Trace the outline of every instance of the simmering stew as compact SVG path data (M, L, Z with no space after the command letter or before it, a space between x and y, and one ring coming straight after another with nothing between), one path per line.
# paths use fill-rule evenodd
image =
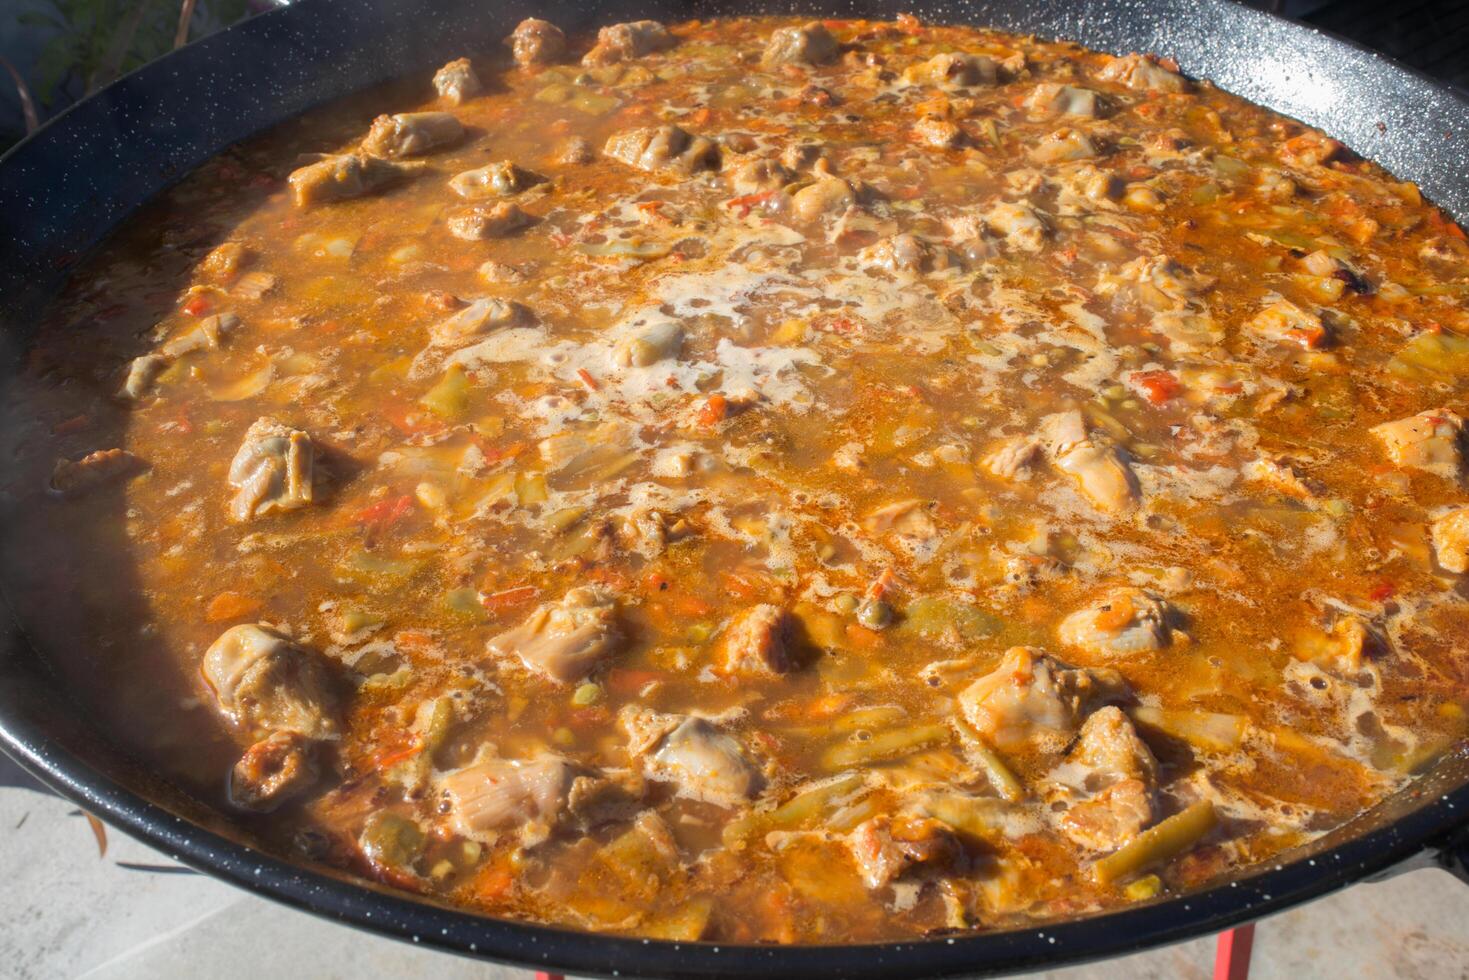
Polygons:
M1175 64L903 17L895 23L767 19L615 24L584 40L529 19L495 52L308 115L211 160L134 220L80 272L40 329L6 405L7 588L79 697L126 746L188 792L225 806L280 852L492 914L658 938L793 943L890 939L1054 919L1188 890L1307 842L1400 787L1465 736L1469 503L1463 461L1469 350L1469 249L1462 231L1405 184L1323 135L1180 74Z

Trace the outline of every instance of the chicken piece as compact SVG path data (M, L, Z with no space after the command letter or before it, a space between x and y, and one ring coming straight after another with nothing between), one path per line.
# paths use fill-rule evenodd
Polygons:
M1450 409L1429 410L1414 416L1377 425L1370 430L1383 445L1390 459L1399 466L1419 469L1453 481L1459 481L1462 468L1462 441L1463 419Z
M294 205L304 207L362 196L374 192L417 173L423 169L422 162L401 163L359 153L351 153L330 157L295 170L288 177Z
M147 470L147 465L142 459L120 447L92 452L78 460L59 460L53 469L48 488L51 493L62 498L76 498L110 483L123 480Z
M1337 616L1326 636L1322 649L1325 656L1316 659L1325 661L1327 665L1353 674L1361 670L1365 661L1390 649L1389 641L1377 627L1360 616L1352 614L1342 614Z
M611 355L615 367L650 367L664 360L679 357L685 338L683 327L671 321L663 321L653 324L617 345Z
M542 65L552 64L564 58L567 48L565 35L558 27L544 20L533 18L526 18L519 23L511 34L506 38L506 43L511 47L513 60L521 66Z
M931 557L942 537L925 500L916 498L910 498L879 507L863 519L863 529L874 535L891 535L895 543L910 555L918 558Z
M1058 637L1063 644L1103 658L1120 657L1163 649L1174 642L1176 631L1173 626L1178 617L1170 604L1137 588L1122 587L1113 590L1091 605L1069 615L1058 626Z
M244 244L234 241L227 241L215 247L200 261L199 271L203 276L215 281L227 281L233 279L240 271L253 254Z
M651 780L675 784L677 795L728 807L734 806L756 795L763 786L763 777L747 759L739 742L704 718L664 713L629 704L619 714L619 722L629 737L629 752L639 763L645 776Z
M523 325L533 322L535 318L531 311L520 303L493 298L480 298L430 328L431 341L436 345L459 345L479 338L497 329Z
M602 151L608 156L635 168L646 171L669 170L686 175L702 170L718 170L720 162L719 148L713 141L701 136L693 136L678 126L666 125L622 131L609 138Z
M1046 417L1041 424L1042 443L1054 467L1072 479L1078 490L1097 508L1107 514L1125 514L1136 507L1140 494L1140 487L1125 457L1115 447L1097 444L1088 436L1080 411L1071 411Z
M373 156L386 158L421 155L460 140L464 133L462 125L454 115L447 112L430 111L377 116L361 144L362 151Z
M203 318L192 328L168 339L159 349L159 353L170 362L186 354L202 350L217 350L222 346L224 339L237 330L240 325L240 318L232 313L222 313Z
M1101 170L1091 164L1083 163L1055 176L1053 181L1057 187L1057 212L1064 216L1081 215L1103 210L1110 211L1119 209L1118 202L1125 189L1125 182L1116 174Z
M797 174L779 161L761 158L746 161L728 171L726 179L732 191L737 195L751 195L778 190L796 179Z
M483 87L468 58L462 57L447 63L438 70L433 77L433 84L440 97L452 105L459 105L482 91Z
M269 733L294 733L313 740L334 739L339 733L338 702L333 682L322 660L274 629L264 625L244 624L227 629L206 651L200 668L222 714L246 733L257 737Z
M1000 201L990 207L984 216L985 223L994 233L1004 238L1006 245L1027 252L1038 252L1043 248L1049 229L1038 213L1027 204Z
M1288 343L1310 350L1321 349L1331 340L1328 331L1320 316L1302 309L1289 301L1281 299L1265 308L1247 323L1248 327L1270 340L1280 343Z
M716 672L731 676L769 677L790 671L794 666L792 653L795 625L794 617L779 606L767 603L757 605L741 614L726 628L717 657Z
M844 213L857 202L857 193L848 181L834 177L826 177L804 187L791 196L792 215L799 221L813 222L828 214Z
M781 28L772 33L762 55L762 64L767 67L791 64L817 65L830 61L836 57L839 47L835 38L820 21L812 21L802 26Z
M1241 473L1248 481L1265 484L1278 492L1297 499L1306 500L1314 499L1324 492L1324 487L1317 481L1301 474L1291 460L1282 457L1261 456L1241 466Z
M1431 528L1431 537L1437 562L1440 567L1457 575L1469 571L1469 507L1458 507L1433 520Z
M1278 154L1282 162L1290 166L1302 168L1317 167L1340 157L1345 151L1345 145L1316 131L1309 131L1285 141L1280 147Z
M596 67L627 61L670 48L676 44L676 40L661 23L649 19L606 26L600 29L595 45L581 60L584 67Z
M917 274L944 270L959 265L958 255L946 247L925 241L912 234L905 233L885 238L862 250L858 256L865 264L886 269L891 272Z
M1051 115L1064 115L1091 118L1096 117L1100 110L1100 101L1097 93L1093 90L1055 83L1041 83L1034 88L1024 101L1024 106L1032 112Z
M244 273L238 280L233 287L230 294L234 297L247 300L258 300L274 289L279 279L273 274L258 270L254 270Z
M1023 647L1010 648L994 671L976 680L960 693L958 700L964 718L975 731L995 747L1007 752L1033 748L1046 752L1059 752L1070 742L1084 716L1098 704L1125 699L1130 692L1122 676L1112 669L1073 668L1039 650Z
M999 64L990 56L961 53L940 53L925 61L909 66L903 71L902 78L905 83L911 85L930 85L946 89L962 89L996 84L999 74Z
M1040 164L1053 164L1096 157L1098 151L1092 140L1082 131L1070 127L1059 129L1043 137L1035 143L1029 152L1030 160Z
M1164 67L1155 57L1134 53L1125 56L1112 58L1096 77L1102 80L1117 83L1134 90L1173 93L1186 92L1189 87L1188 81L1174 70Z
M119 394L120 398L133 401L140 400L152 387L154 382L170 365L170 359L156 353L150 353L133 359L130 363L129 370Z
M1031 474L1031 464L1041 455L1042 445L1038 440L1028 436L1018 436L1007 440L981 460L980 465L985 471L1001 479L1010 480L1027 480Z
M314 449L311 439L305 432L293 429L267 417L262 417L249 427L228 471L228 483L237 491L230 504L230 519L241 522L269 513L291 511L311 504L314 499Z
M1076 800L1056 821L1062 832L1082 846L1098 851L1112 851L1134 837L1156 818L1157 761L1126 715L1115 706L1106 706L1091 714L1083 725L1074 751L1052 777L1063 784L1062 796Z
M228 788L231 803L242 809L258 812L268 812L275 809L290 798L301 795L317 783L319 775L316 759L318 743L300 733L291 731L276 731L251 746L231 770Z
M470 200L479 200L492 197L510 197L543 182L543 178L521 168L509 161L501 161L459 173L449 180L449 186L459 197Z
M578 165L590 163L595 159L595 151L590 142L582 137L572 137L562 143L556 157L557 162L569 165Z
M1187 308L1197 297L1213 287L1215 279L1199 273L1166 256L1138 257L1123 265L1114 273L1104 273L1098 276L1096 291L1103 296L1125 296L1154 311L1175 311Z
M966 134L956 123L951 120L935 114L924 114L913 124L912 133L917 140L926 145L939 149L957 149L966 145L968 141Z
M779 158L781 164L793 171L815 171L821 174L829 175L830 163L825 154L825 144L810 142L795 142L787 145L782 149Z
M534 223L536 219L512 202L499 202L494 204L478 204L460 210L449 216L446 222L449 232L458 238L471 241L506 237Z
M528 668L559 684L567 684L583 680L622 645L623 637L616 620L616 603L613 595L598 587L588 586L570 589L559 602L542 604L519 626L493 637L488 644L489 652L500 657L516 656Z
M963 859L964 850L954 833L945 825L933 819L908 815L882 815L865 821L852 830L846 843L866 885L874 890L884 887L914 868L920 867L941 870L951 868Z
M483 840L498 832L519 829L529 830L532 836L543 840L566 814L568 797L577 774L576 766L561 756L547 754L528 760L491 759L449 772L439 778L437 785L448 808L449 823L455 832L467 838Z

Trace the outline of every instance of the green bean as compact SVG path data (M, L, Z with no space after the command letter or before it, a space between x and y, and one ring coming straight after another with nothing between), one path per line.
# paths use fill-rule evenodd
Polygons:
M887 760L920 749L947 742L952 734L950 728L943 724L927 724L887 730L865 741L851 741L840 743L828 749L822 758L825 767L832 770L846 768L856 765Z
M1135 720L1146 726L1187 742L1205 752L1223 752L1237 749L1242 742L1247 723L1243 716L1218 713L1175 710L1141 706L1132 711Z
M1118 850L1096 861L1093 867L1093 877L1100 885L1107 885L1152 865L1164 862L1191 848L1217 825L1218 819L1214 806L1209 800L1202 800L1139 834Z

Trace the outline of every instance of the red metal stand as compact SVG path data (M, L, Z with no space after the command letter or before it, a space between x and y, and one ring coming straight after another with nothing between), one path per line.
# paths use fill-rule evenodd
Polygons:
M1217 938L1214 980L1247 980L1248 976L1255 928L1254 924L1247 924L1220 934Z
M535 975L537 980L565 980L564 975L544 972L537 972Z

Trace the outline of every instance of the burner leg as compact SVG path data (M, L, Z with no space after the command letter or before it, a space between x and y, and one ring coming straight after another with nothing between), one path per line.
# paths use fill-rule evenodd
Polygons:
M1248 980L1255 925L1250 923L1219 934L1217 938L1214 980Z
M565 980L564 975L544 972L537 972L535 975L536 980Z

